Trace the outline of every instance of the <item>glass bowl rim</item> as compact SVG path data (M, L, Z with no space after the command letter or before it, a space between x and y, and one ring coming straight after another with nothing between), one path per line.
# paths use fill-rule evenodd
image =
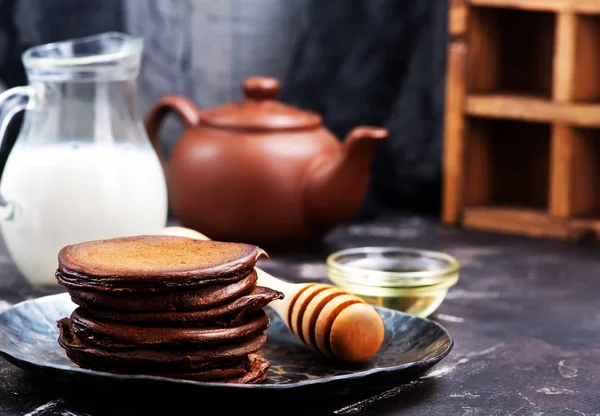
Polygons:
M396 287L433 286L444 282L449 279L454 279L460 268L460 263L456 258L446 253L439 251L393 246L367 246L342 249L334 252L327 256L326 262L328 273L335 272L337 280L345 280L359 284L370 286L390 285ZM434 259L446 263L444 268L405 272L393 272L346 265L339 262L340 258L347 255L360 254L368 255L385 253L386 252L408 254ZM437 279L430 283L424 282L428 279ZM368 277L369 281L363 280Z

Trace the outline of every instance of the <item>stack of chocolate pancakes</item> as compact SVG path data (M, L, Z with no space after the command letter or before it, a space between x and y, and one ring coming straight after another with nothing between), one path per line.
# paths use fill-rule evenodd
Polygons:
M118 373L155 375L192 380L237 383L258 383L265 380L270 363L257 353L266 343L265 331L271 322L263 309L272 300L284 298L281 292L257 285L257 275L254 267L259 258L267 253L254 245L199 240L172 236L138 236L86 242L65 247L59 252L56 279L66 288L77 307L71 315L57 322L60 329L59 342L71 360L83 368Z

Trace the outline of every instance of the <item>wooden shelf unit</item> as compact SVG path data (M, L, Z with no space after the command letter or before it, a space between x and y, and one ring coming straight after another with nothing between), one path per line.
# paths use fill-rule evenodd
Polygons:
M450 0L448 32L449 38L447 65L443 172L444 178L442 219L444 223L469 228L541 237L577 239L590 234L600 237L600 0Z

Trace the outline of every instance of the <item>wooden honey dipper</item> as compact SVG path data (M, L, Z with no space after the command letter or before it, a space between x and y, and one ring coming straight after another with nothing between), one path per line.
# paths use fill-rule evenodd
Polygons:
M290 330L304 343L325 355L352 362L366 360L375 354L381 346L384 338L384 326L381 318L374 308L358 297L331 285L315 283L289 283L275 277L257 267L258 285L271 288L284 293L284 299L272 301L269 305L282 319ZM194 230L185 227L171 226L164 229L163 234L210 240L206 236Z

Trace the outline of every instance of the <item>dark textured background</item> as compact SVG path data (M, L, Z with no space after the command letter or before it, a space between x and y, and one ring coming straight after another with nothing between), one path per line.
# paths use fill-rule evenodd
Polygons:
M239 84L245 76L258 74L276 76L282 81L281 99L286 102L321 113L327 126L341 139L354 126L360 124L382 125L390 129L391 137L379 150L373 165L372 184L360 215L367 216L376 215L383 206L433 213L439 211L447 4L445 0L252 0L231 0L216 2L208 0L151 0L140 2L133 0L52 0L0 0L0 86L10 87L27 83L19 57L25 49L33 45L112 30L118 30L144 37L146 44L145 58L140 79L141 108L144 112L162 94L177 93L186 95L205 108L239 98ZM177 123L170 119L166 129L164 144L167 155L178 135ZM10 136L1 149L0 170L20 124L18 119L12 126Z

